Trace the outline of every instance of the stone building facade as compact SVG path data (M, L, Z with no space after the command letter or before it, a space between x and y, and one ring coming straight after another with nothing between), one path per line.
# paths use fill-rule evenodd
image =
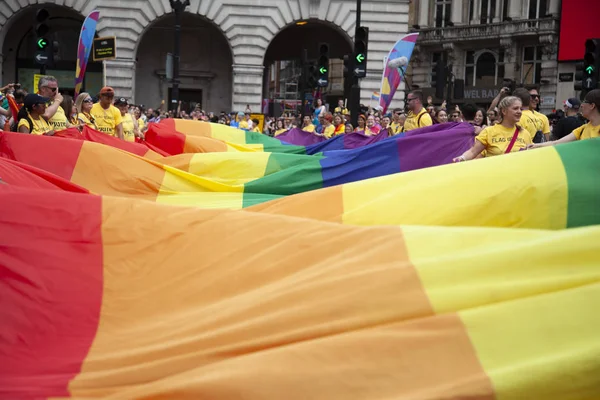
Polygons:
M519 85L538 87L543 101L541 108L544 113L561 106L565 99L574 95L573 85L560 85L558 81L559 72L570 72L574 67L568 64L560 65L557 61L559 29L560 0L417 0L415 4L414 24L410 29L421 32L412 61L412 82L430 94L435 92L431 89L432 71L437 61L443 59L451 66L454 77L465 81L465 100L483 105L489 104L503 84L512 81Z
M192 96L207 110L244 110L248 104L255 110L260 110L264 91L265 55L270 44L279 33L299 21L316 21L329 26L350 43L354 34L357 2L345 0L264 0L253 2L222 0L191 0L184 15L182 27L181 84L182 96ZM74 71L74 57L79 28L84 17L95 8L101 12L97 31L97 37L117 36L117 58L103 64L91 63L87 83L89 92L104 84L114 87L118 95L146 105L156 105L169 97L170 84L165 77L165 55L173 49L174 20L169 0L3 0L0 9L0 74L3 82L25 79L37 66L32 62L34 48L30 45L32 20L36 8L45 7L50 11L58 30L73 25L61 38L62 65L56 73L66 77ZM368 75L361 83L361 98L364 103L368 102L373 91L379 90L384 57L397 39L408 31L409 0L362 0L362 25L370 27ZM69 79L61 79L61 87L73 86ZM292 46L302 44L301 36Z

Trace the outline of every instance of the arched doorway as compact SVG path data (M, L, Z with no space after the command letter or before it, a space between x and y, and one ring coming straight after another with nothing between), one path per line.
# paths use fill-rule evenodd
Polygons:
M296 108L301 100L298 85L301 72L301 59L303 50L307 49L308 60L316 60L318 53L318 47L320 43L328 43L330 64L329 86L322 89L323 99L334 107L338 100L344 96L343 56L352 53L352 41L345 31L329 22L317 20L295 22L279 32L270 43L265 54L264 65L265 69L263 91L263 98L270 100L269 114L279 116L283 112Z
M67 7L45 4L42 6L28 6L14 16L7 30L2 44L3 64L3 82L18 82L29 92L33 92L38 89L33 87L34 74L40 74L40 67L34 60L36 38L33 29L35 14L41 8L47 9L50 15L49 22L50 31L46 38L50 41L55 41L59 44L54 64L47 67L46 74L55 76L58 80L61 93L73 95L77 55L77 47L82 24L84 19L82 15ZM101 62L94 63L90 54L90 57L82 90L98 94L103 82Z
M232 54L230 46L224 34L212 23L199 15L184 12L182 16L180 70L180 93L179 97L182 102L182 109L188 112L198 104L205 110L217 114L221 111L230 111L232 106ZM136 102L152 108L158 107L163 99L169 105L172 84L166 79L166 54L174 51L175 17L171 13L153 23L142 36L138 45L136 63Z

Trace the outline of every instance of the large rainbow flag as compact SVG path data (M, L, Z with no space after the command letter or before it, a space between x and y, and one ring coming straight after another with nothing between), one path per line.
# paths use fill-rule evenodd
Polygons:
M90 130L61 132L57 138L0 132L0 399L78 398L339 399L596 399L600 393L600 313L600 206L600 139L449 165L450 158L474 141L466 125L448 125L347 150L328 150L309 155L305 147L291 145L210 124L170 121L155 125L155 141L128 144Z

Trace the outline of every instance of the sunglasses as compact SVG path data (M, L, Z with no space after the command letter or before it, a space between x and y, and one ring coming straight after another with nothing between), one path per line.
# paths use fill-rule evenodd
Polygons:
M45 86L43 87L49 89L53 92L56 92L57 90L57 88L55 87L51 87Z
M541 96L537 95L530 95L532 99L533 98L538 98Z
M87 99L82 102L86 103L93 103L93 100L91 99Z

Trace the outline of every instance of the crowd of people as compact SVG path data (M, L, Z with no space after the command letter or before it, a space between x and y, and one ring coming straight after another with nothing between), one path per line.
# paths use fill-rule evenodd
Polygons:
M168 118L179 118L218 123L249 131L257 132L276 137L294 128L322 137L328 138L353 132L362 132L365 136L381 135L392 136L423 127L451 122L467 122L473 126L476 137L472 148L454 159L457 162L572 141L600 137L600 89L590 91L582 102L575 98L566 99L563 109L548 116L538 112L540 97L536 89L517 88L512 92L507 88L502 88L487 110L469 103L449 109L445 100L440 106L433 105L431 96L425 100L422 92L417 90L407 93L405 109L398 108L384 114L378 109L361 106L357 126L352 125L350 113L342 98L332 112L318 97L309 116L287 112L279 118L267 117L262 130L258 119L253 119L249 104L243 112L227 113L223 111L218 115L202 110L199 105L190 110L184 110L180 101L176 110L164 110L165 102L155 109L133 104L123 97L115 98L115 91L110 87L103 87L96 96L83 92L76 99L60 93L57 78L43 75L38 82L37 93L27 93L17 84L10 84L0 89L0 128L39 135L52 135L57 131L74 127L81 130L85 126L126 141L142 140L149 124ZM18 110L16 118L9 108Z

